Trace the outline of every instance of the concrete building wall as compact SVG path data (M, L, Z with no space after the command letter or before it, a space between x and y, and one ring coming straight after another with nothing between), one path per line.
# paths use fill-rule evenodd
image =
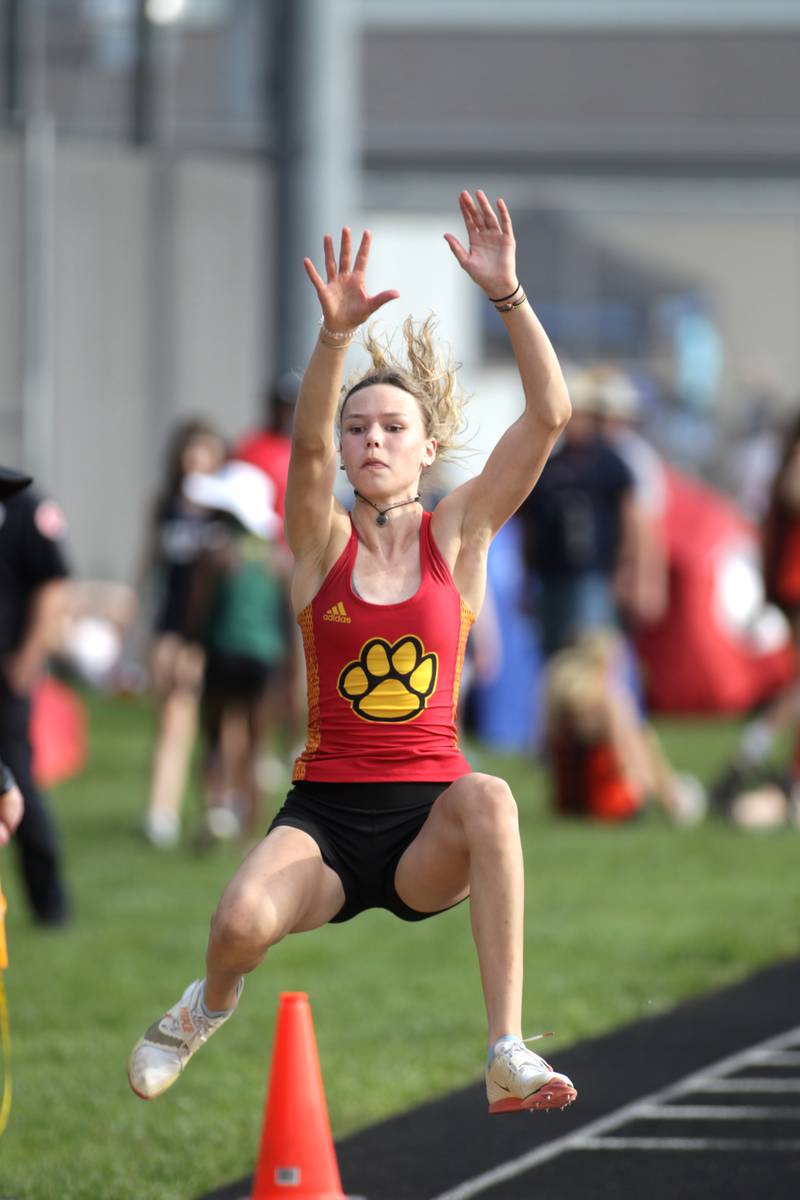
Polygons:
M376 166L407 161L445 170L449 164L482 158L488 163L514 163L539 171L570 162L583 171L603 163L685 163L702 170L721 164L792 163L800 147L800 91L795 87L800 35L797 28L737 31L718 28L676 30L628 28L614 30L539 28L436 27L433 21L424 28L376 28L369 30L365 41L364 86L368 162Z
M22 275L22 157L20 144L11 138L0 141L0 278L0 404L0 461L10 464L19 457L21 447L22 329L22 310L20 290Z
M596 244L617 250L643 271L696 278L713 309L724 352L720 416L728 418L748 382L767 382L787 401L796 394L800 360L796 332L800 319L800 91L796 85L800 30L796 21L786 28L587 28L511 24L510 10L498 9L497 27L435 22L432 4L418 28L401 4L392 17L364 19L362 83L365 213L376 234L370 276L377 286L399 286L403 299L384 314L390 328L407 312L437 311L443 336L465 363L464 385L478 394L472 410L482 450L492 442L499 413L514 414L517 394L493 364L486 375L483 302L459 276L440 234L458 230L457 193L465 185L505 196L515 213L564 210ZM50 343L54 415L52 468L46 480L68 509L76 565L83 574L129 577L140 544L143 509L156 484L165 436L177 418L195 414L218 420L224 432L235 435L259 416L261 387L270 374L274 308L274 177L259 157L131 150L123 145L84 143L58 138L55 155ZM20 140L9 134L0 143L0 459L21 464L25 337L23 157ZM535 301L538 286L533 263L524 281ZM577 286L592 294L591 260Z
M170 160L119 148L60 142L54 165L51 349L53 421L51 470L40 482L60 499L69 518L71 550L80 574L123 579L132 573L142 533L143 511L159 476L164 441L174 421L194 414L213 420L228 437L238 435L260 417L261 392L271 359L269 340L271 302L264 283L269 268L262 232L269 214L269 180L255 164ZM23 465L22 412L24 384L23 360L22 154L12 140L0 148L0 268L5 285L0 290L0 462Z

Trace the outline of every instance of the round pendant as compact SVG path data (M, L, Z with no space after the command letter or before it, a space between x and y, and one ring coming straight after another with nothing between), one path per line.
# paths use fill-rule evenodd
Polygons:
M376 521L377 526L384 526L388 524L389 518L385 513L382 512L377 515Z

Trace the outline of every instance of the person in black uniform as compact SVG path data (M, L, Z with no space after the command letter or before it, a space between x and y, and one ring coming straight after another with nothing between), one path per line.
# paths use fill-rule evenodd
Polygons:
M24 811L24 801L12 773L0 758L0 846L7 844L18 826ZM0 467L0 501L27 487L31 482L32 478Z
M32 691L66 607L68 569L62 545L64 519L57 504L29 489L30 478L5 471L0 472L0 759L10 770L24 800L24 812L15 837L28 899L37 923L60 926L69 919L69 901L63 880L58 835L45 799L33 780L29 729ZM14 800L12 787L5 796Z

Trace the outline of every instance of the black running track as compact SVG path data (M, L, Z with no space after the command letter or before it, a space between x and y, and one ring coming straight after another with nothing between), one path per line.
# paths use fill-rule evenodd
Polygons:
M559 1069L575 1080L579 1101L565 1112L488 1116L482 1082L336 1143L344 1191L367 1200L580 1200L750 1200L756 1194L771 1200L800 1199L800 959L773 966L723 991L682 1004L670 1012L552 1055ZM202 1200L243 1200L250 1195L251 1180L247 1177L206 1196Z

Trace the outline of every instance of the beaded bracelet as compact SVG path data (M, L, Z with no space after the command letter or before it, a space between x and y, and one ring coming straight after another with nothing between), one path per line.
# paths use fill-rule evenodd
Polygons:
M496 310L502 314L507 313L519 307L526 302L527 297L523 294L519 299L507 304L496 304L495 306Z
M346 331L339 332L330 330L325 326L324 319L320 321L320 339L326 344L330 346L347 346L352 340L357 332L356 328Z

